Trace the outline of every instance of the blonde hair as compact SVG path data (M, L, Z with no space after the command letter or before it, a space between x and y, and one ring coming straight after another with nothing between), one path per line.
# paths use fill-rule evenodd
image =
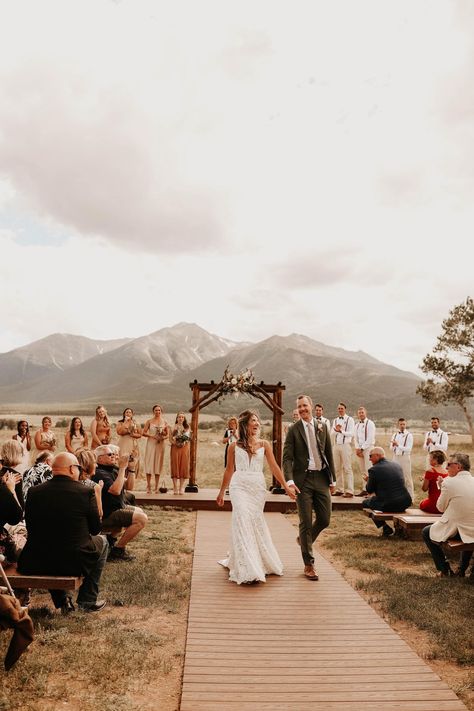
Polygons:
M4 466L8 466L13 468L21 462L23 457L23 449L20 443L16 440L8 440L2 445L1 452L1 458Z
M88 475L92 476L94 472L96 464L96 457L94 453L90 450L86 449L81 449L76 452L76 456L79 463L82 468Z

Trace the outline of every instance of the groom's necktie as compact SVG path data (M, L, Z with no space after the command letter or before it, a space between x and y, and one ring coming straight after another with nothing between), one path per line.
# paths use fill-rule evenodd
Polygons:
M311 452L315 467L315 470L320 471L322 468L322 462L317 445L316 441L314 424L311 422L307 424Z

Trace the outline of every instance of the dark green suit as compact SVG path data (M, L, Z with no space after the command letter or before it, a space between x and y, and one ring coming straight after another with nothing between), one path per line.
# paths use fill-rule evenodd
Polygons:
M300 491L297 498L297 504L300 522L299 526L301 551L305 565L312 565L314 561L312 545L321 531L329 525L331 513L331 497L329 485L335 483L334 467L331 442L329 432L326 425L318 427L314 419L312 421L315 428L316 442L323 466L321 471L308 471L308 466L310 455L306 435L304 422L300 420L289 428L285 441L283 453L283 469L286 480L293 480ZM313 524L313 508L317 518Z

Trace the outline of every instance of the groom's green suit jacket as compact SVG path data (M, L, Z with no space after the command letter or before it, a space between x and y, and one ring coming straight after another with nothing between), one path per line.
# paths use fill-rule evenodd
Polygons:
M298 488L302 486L307 473L309 458L309 452L304 425L301 419L289 427L284 444L283 455L283 470L286 480L293 480ZM328 427L324 424L319 427L313 418L313 423L315 427L316 440L320 455L328 477L328 484L335 484L335 471L333 459L332 448Z

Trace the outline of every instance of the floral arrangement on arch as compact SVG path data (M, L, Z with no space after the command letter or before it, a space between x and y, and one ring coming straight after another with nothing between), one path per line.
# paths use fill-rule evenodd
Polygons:
M252 371L248 368L240 372L236 375L232 374L227 366L221 381L221 390L223 395L232 394L237 397L239 393L251 393L254 389L256 383Z

